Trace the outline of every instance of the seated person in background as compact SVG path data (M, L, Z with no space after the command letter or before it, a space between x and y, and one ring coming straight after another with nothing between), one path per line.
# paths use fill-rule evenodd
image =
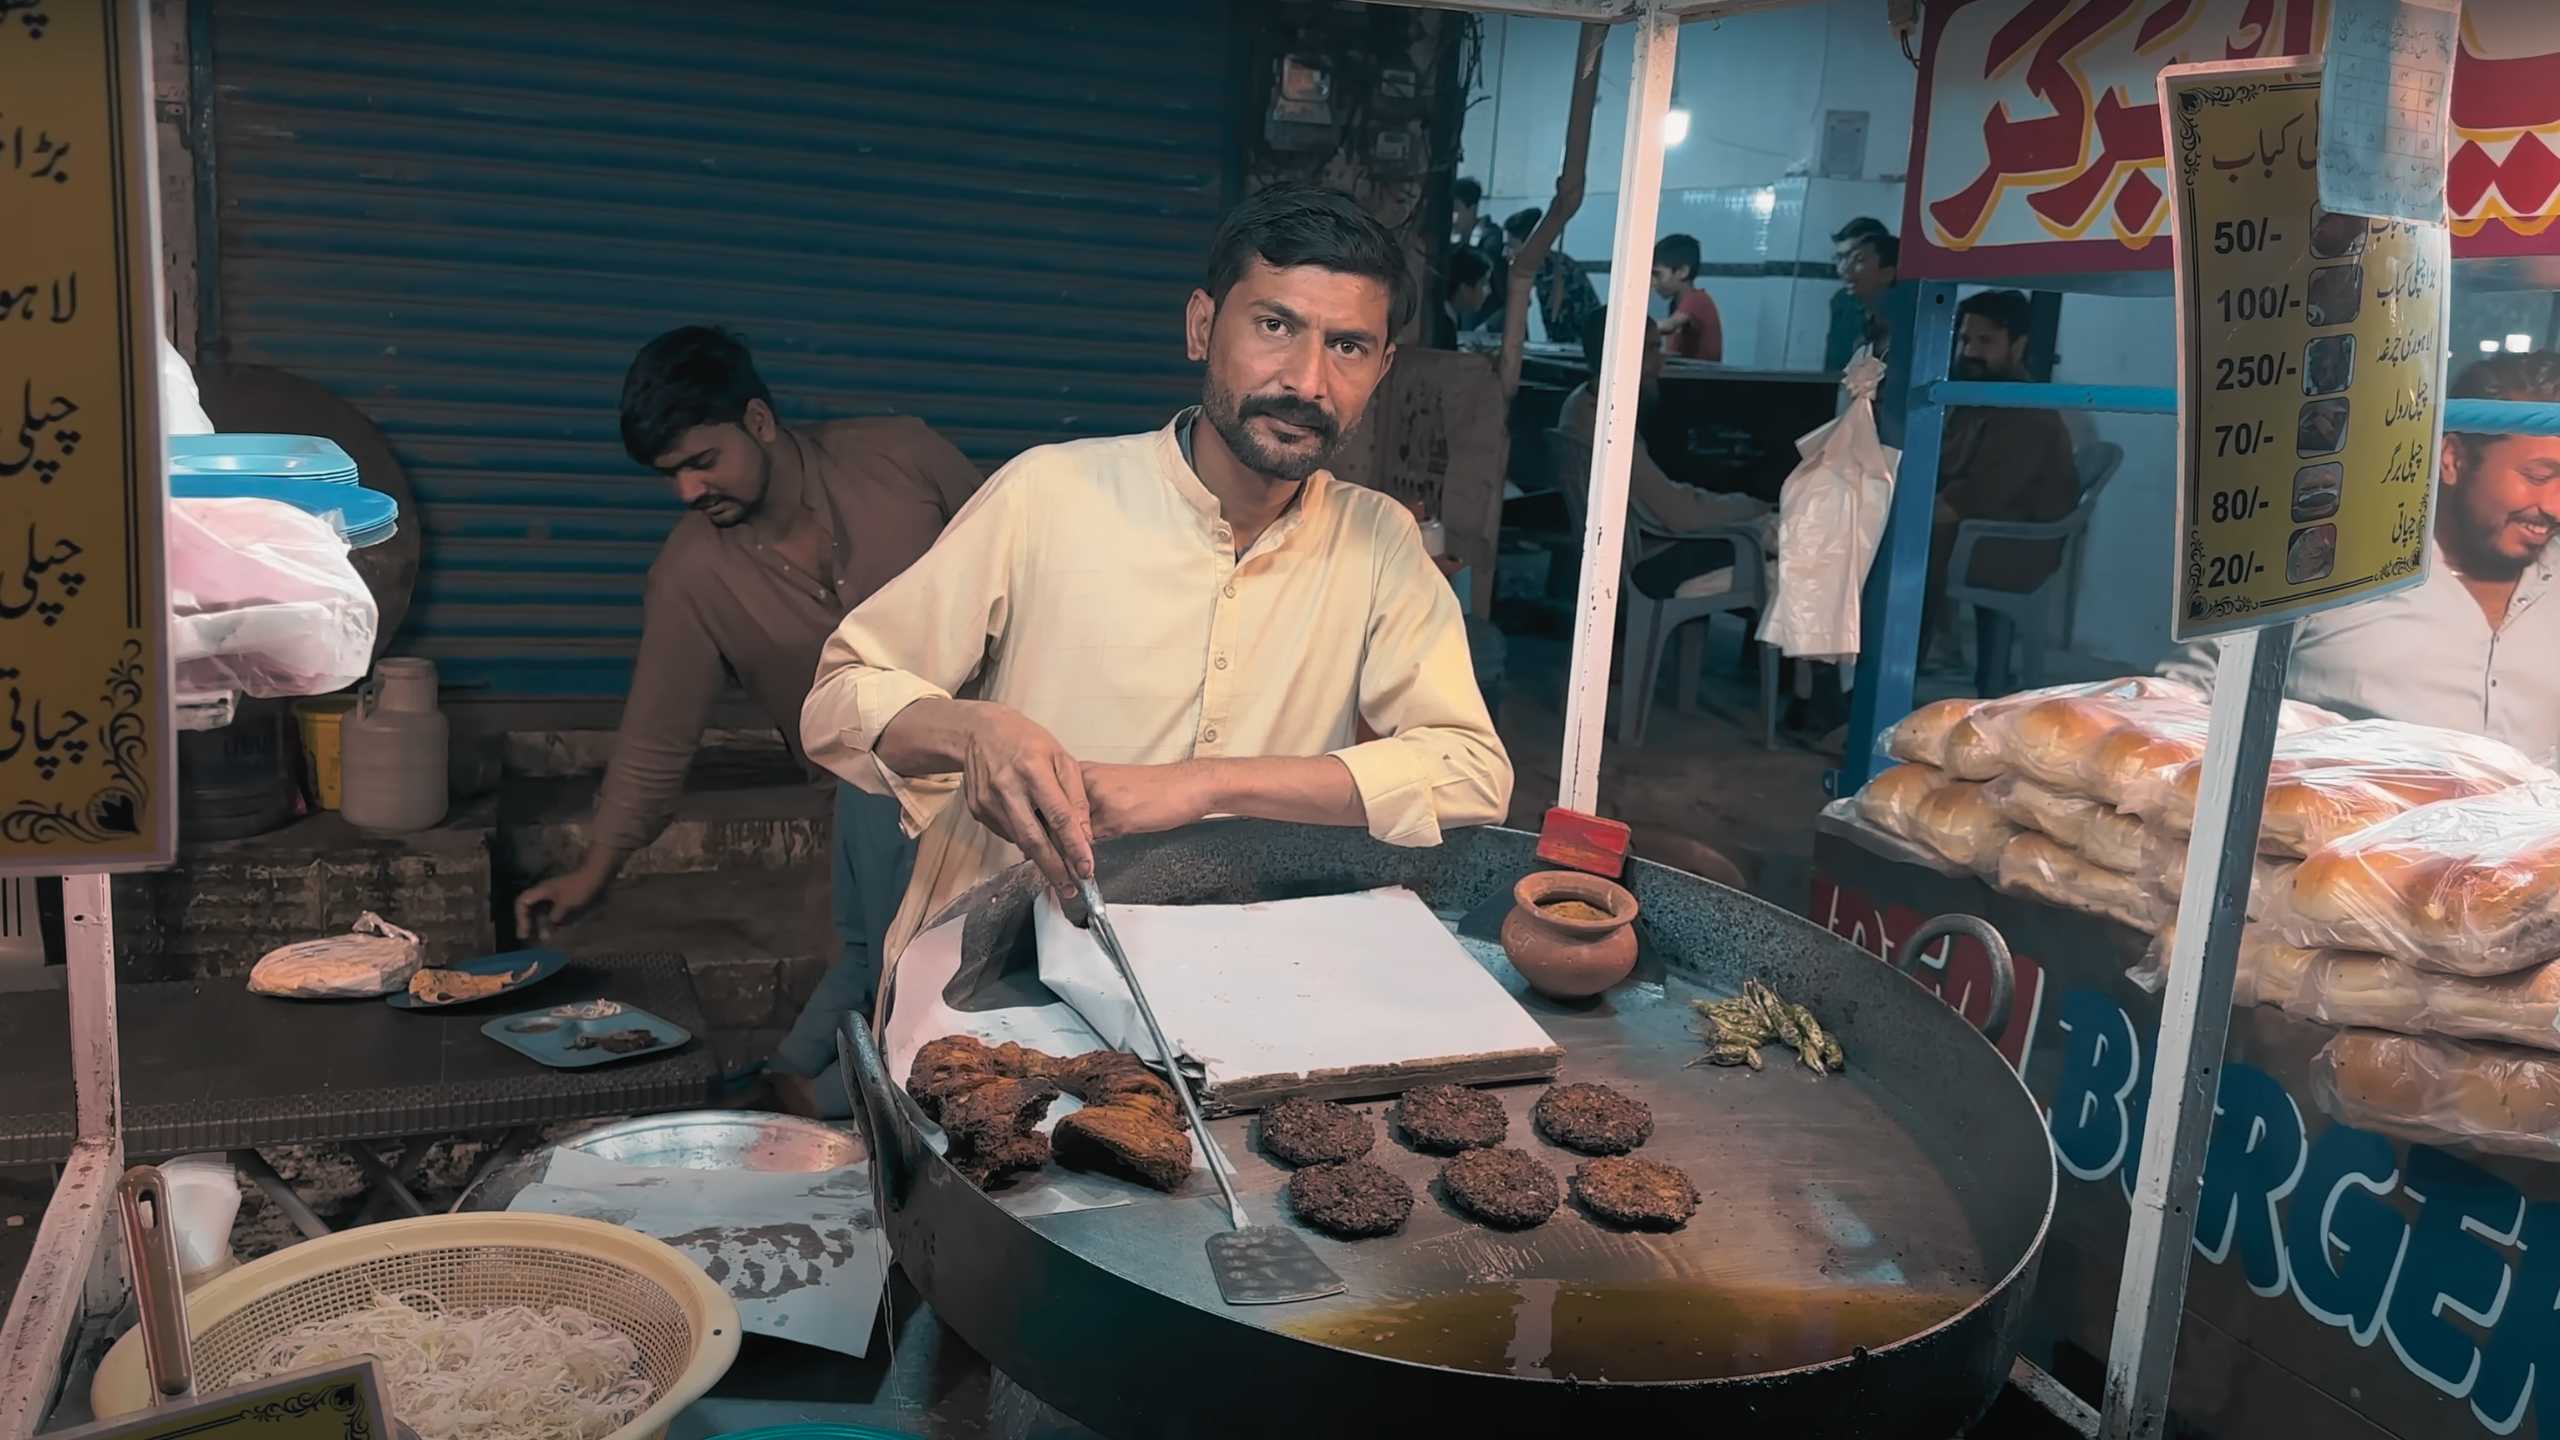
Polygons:
M1661 469L1644 444L1639 425L1629 483L1630 508L1657 529L1686 532L1752 524L1771 513L1768 503L1748 496L1710 492L1672 480ZM1639 563L1628 580L1651 598L1670 598L1682 582L1732 564L1731 542L1723 539L1677 541ZM1604 309L1588 318L1580 338L1593 378L1567 395L1557 427L1596 448L1597 388L1609 315ZM1657 403L1662 362L1659 332L1648 317L1638 410Z
M1473 315L1463 317L1462 331L1473 328L1498 329L1495 319L1505 293L1507 274L1507 238L1501 226L1481 212L1483 193L1481 183L1472 176L1459 176L1452 185L1452 250L1472 250L1485 260L1489 270L1484 300Z
M1959 406L1946 416L1922 635L1924 649L1952 619L1945 612L1944 595L1958 528L1966 520L2049 522L2065 518L2078 503L2079 487L2070 436L2057 411ZM1963 380L2026 381L2030 303L2022 292L2004 289L1970 296L1960 304L1955 375ZM1983 588L2029 592L2044 583L2060 565L2064 548L2059 541L1985 540L1975 549L1966 583ZM1977 689L1988 696L2006 669L2005 630L1990 623L1998 616L1978 616Z
M1660 325L1669 353L1685 358L1721 363L1723 347L1720 315L1712 299L1695 284L1702 260L1701 246L1693 236L1675 233L1658 241L1653 258L1652 281L1655 293L1671 303L1671 313Z
M1532 302L1543 320L1548 341L1559 345L1577 342L1589 317L1602 308L1602 301L1582 265L1556 245L1551 245L1533 279ZM1544 216L1541 210L1533 207L1516 212L1502 223L1507 238L1506 257L1516 271L1517 253ZM1520 277L1514 272L1511 283L1519 283Z
M2560 523L2560 437L2448 432L2444 438L2426 578L2416 587L2303 619L2297 629L2285 694L2359 718L2379 718L2455 729L2504 741L2547 765L2560 756L2560 561L2551 544ZM2560 403L2560 353L2504 354L2472 364L2448 388L2454 398ZM2162 667L2162 673L2208 686L2213 681L2218 641L2192 642ZM2335 491L2306 490L2293 498L2296 524L2312 523L2335 511Z
M1457 349L1466 337L1482 334L1478 321L1489 300L1492 268L1485 256L1469 248L1451 251L1442 299L1433 315L1432 348Z

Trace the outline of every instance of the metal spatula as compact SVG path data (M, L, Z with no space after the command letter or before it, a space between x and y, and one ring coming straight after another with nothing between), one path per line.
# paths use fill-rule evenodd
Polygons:
M1229 1209L1231 1232L1209 1236L1205 1246L1215 1280L1227 1304L1241 1305L1292 1303L1344 1293L1347 1284L1313 1252L1301 1235L1277 1226L1252 1224L1239 1199L1224 1160L1212 1140L1188 1080L1111 925L1099 891L1091 879L1078 880L1078 893L1087 912L1090 931L1121 975L1156 1046Z

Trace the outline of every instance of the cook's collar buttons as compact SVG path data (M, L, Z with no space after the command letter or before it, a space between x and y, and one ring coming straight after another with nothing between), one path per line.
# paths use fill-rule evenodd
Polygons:
M1206 743L1215 743L1218 738L1218 732L1212 728L1204 731L1201 738Z
M1228 669L1228 662L1227 658L1223 656L1218 656L1215 661L1215 668L1222 670Z
M1226 598L1235 598L1237 593L1236 588L1232 583L1224 587L1223 593Z

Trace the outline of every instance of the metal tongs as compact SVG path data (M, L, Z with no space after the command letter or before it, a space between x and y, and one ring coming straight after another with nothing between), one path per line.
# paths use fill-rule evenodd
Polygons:
M1095 881L1079 876L1076 891L1087 913L1087 927L1128 987L1197 1138L1210 1171L1226 1200L1232 1230L1207 1237L1206 1250L1216 1283L1227 1303L1235 1305L1291 1303L1344 1293L1347 1284L1313 1252L1301 1235L1279 1226L1251 1224L1224 1161L1209 1132L1190 1084L1113 927Z
M195 1395L191 1339L165 1177L155 1165L129 1168L119 1182L117 1193L128 1267L132 1278L141 1335L156 1406Z

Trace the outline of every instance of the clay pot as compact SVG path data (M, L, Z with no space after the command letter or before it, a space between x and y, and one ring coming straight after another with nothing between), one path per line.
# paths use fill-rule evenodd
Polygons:
M1640 908L1632 895L1620 885L1590 874L1560 870L1533 873L1520 879L1513 888L1515 904L1501 926L1500 937L1506 955L1536 991L1553 998L1576 999L1595 995L1626 978L1633 969L1638 945L1631 924ZM1576 900L1605 913L1598 918L1574 918L1547 907Z

